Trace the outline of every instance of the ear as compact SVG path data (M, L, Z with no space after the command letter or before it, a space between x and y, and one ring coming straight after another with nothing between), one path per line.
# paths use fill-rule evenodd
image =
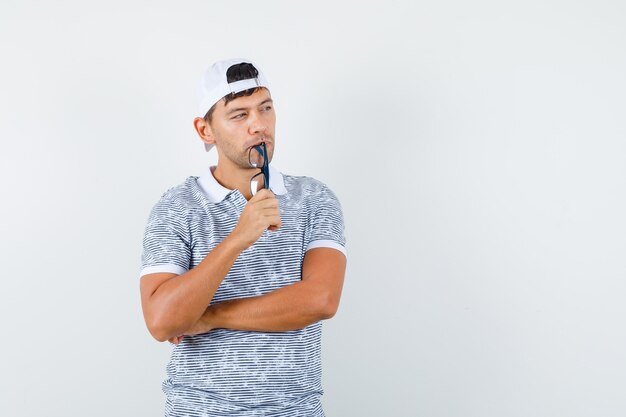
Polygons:
M195 129L202 141L208 144L215 144L214 136L210 125L204 119L200 117L196 117L193 122Z

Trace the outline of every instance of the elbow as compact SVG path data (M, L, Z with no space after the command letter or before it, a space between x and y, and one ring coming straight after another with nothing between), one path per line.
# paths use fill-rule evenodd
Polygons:
M150 320L146 320L146 324L149 331L152 337L156 340L160 342L164 342L168 340L173 337L172 332L171 326L163 320L153 316Z
M150 333L153 338L158 341L161 342L167 341L169 338L167 335L166 331L155 323L147 323L147 326Z
M163 342L167 341L170 337L167 336L166 333L162 332L154 332L152 331L150 332L153 337L153 338L159 342Z
M334 296L330 293L326 293L319 297L318 302L318 308L317 308L319 315L322 320L330 319L335 316L339 306L339 298Z

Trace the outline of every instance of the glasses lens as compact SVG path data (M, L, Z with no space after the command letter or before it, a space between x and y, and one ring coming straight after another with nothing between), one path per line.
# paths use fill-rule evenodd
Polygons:
M265 156L266 152L266 148L264 142L260 145L255 146L249 149L249 162L251 167L262 168L264 167L266 158Z

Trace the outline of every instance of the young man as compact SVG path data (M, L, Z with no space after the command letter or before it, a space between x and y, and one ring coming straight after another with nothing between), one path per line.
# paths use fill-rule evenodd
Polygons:
M332 318L338 308L346 265L343 217L339 202L330 189L314 178L283 175L270 164L274 150L275 114L267 79L248 59L234 59L215 63L204 74L199 90L199 117L194 118L194 126L207 151L216 147L219 163L202 177L192 176L164 193L150 213L144 236L140 284L142 308L148 329L156 340L173 342L174 347L162 387L166 397L165 416L324 416L321 404L321 320Z

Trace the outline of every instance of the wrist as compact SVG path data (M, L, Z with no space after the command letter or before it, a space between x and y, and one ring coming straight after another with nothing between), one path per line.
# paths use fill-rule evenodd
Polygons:
M203 314L197 321L185 334L194 335L206 333L210 331L216 327L213 324L211 307L208 307Z
M208 307L203 316L203 324L207 332L211 330L219 327L219 320L217 312L218 308L215 307L220 304L215 304Z
M247 249L249 245L248 245L240 239L235 229L221 242L229 249L239 254L240 253Z

